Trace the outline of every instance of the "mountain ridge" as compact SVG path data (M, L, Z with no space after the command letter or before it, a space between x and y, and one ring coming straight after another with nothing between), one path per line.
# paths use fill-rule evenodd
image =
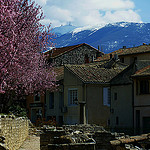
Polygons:
M74 45L84 43L86 43L96 48L100 47L100 50L104 52L104 53L108 53L114 51L123 47L124 46L129 47L133 47L138 46L144 43L149 44L150 42L150 23L142 23L122 22L119 22L111 24L106 24L105 26L97 28L86 29L86 28L78 32L75 32L73 31L78 29L74 27L76 26L71 26L72 30L69 31L63 34L60 33L58 37L56 34L55 44L56 42L56 47L62 47Z

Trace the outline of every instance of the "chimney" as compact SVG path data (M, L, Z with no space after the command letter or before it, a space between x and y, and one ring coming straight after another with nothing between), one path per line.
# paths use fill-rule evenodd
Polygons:
M98 44L98 51L100 51L100 46Z
M126 46L123 46L123 49L126 49Z

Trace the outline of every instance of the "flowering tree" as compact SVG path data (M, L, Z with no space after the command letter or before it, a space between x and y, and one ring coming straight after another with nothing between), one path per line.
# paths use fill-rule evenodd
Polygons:
M40 20L43 19L43 14L41 10L41 7L32 2L28 0L0 0L0 93L6 93L9 91L13 91L19 95L32 93L36 91L42 92L46 89L53 90L56 86L55 81L55 74L52 67L47 65L45 60L45 56L40 52L46 50L47 46L51 46L52 44L53 35L51 33L50 26L46 27L40 23Z

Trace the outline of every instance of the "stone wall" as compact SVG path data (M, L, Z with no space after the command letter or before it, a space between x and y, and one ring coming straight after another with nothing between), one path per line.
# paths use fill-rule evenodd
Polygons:
M22 118L22 117L17 118L13 116L0 116L0 135L1 139L0 144L1 142L1 147L5 147L6 149L13 150L17 150L22 144L28 135L29 128L28 124L28 120L26 118Z
M65 53L61 55L56 57L57 58L53 58L53 63L56 63L57 67L58 66L65 64L84 64L85 62L85 55L87 55L89 59L89 62L91 62L94 58L95 60L98 54L98 51L95 51L97 50L86 45L83 45L71 51Z

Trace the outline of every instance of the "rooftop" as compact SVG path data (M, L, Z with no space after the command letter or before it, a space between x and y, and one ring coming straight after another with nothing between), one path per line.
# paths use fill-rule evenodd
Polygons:
M141 46L129 48L125 48L117 50L108 54L106 54L101 57L100 57L96 60L95 61L109 60L110 59L110 55L112 55L113 58L116 53L119 57L120 56L131 55L144 53L148 53L149 52L150 54L150 45L141 45Z
M130 55L137 54L146 53L150 52L150 45L141 45L141 46L124 49L119 55L121 56L124 55Z
M81 46L86 46L84 45L91 47L93 49L94 49L99 52L97 49L85 43L80 44L71 46L70 46L58 48L53 48L53 49L46 52L45 53L46 55L49 54L47 55L51 54L51 57L54 58L58 56L73 50Z
M111 69L101 68L97 66L91 65L66 65L65 67L81 80L85 83L107 83L120 72L124 69Z
M134 75L131 76L133 77L137 77L146 76L150 76L150 65L149 65L145 67L137 71L136 71Z

